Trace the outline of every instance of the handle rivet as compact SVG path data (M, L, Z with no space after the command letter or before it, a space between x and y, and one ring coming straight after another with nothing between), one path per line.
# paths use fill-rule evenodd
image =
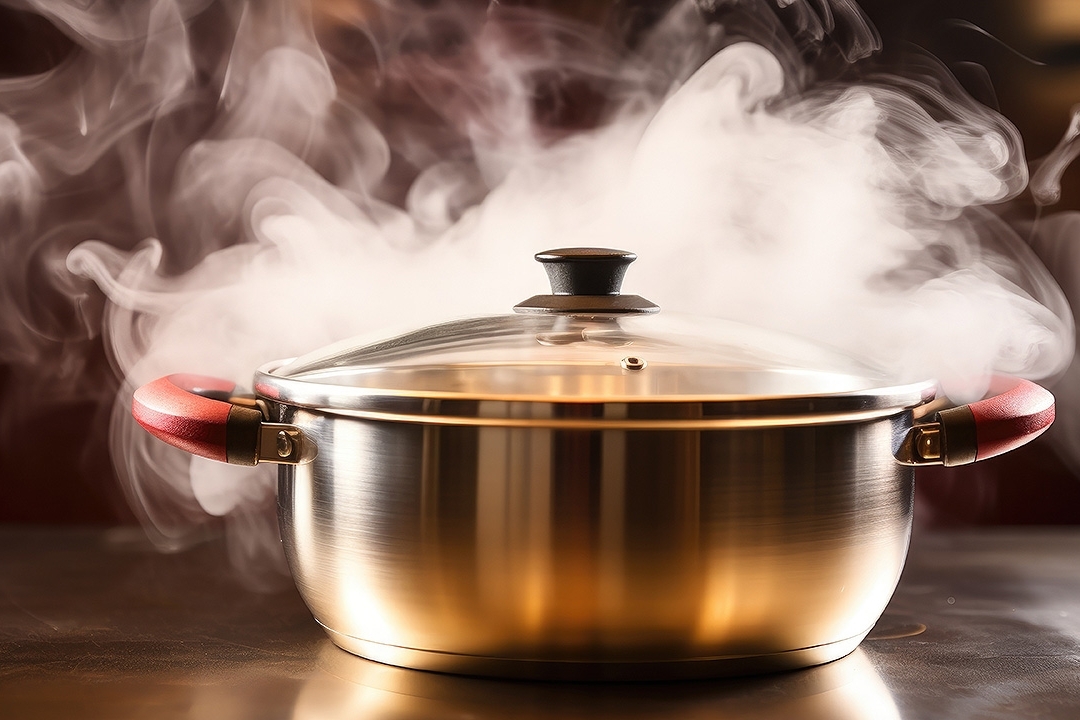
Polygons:
M634 356L625 357L621 362L621 366L625 369L634 371L644 369L648 363L644 359Z
M282 430L277 433L276 440L276 450L279 457L286 458L292 454L293 450L293 440L285 430Z
M941 428L937 425L928 423L926 426L917 428L918 432L915 441L915 451L920 458L925 461L938 461L942 460L942 445Z

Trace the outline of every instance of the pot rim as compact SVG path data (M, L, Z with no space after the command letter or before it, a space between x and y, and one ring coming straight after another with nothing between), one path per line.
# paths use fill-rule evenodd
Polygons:
M254 381L254 393L264 400L324 413L373 420L444 425L469 425L515 427L545 427L571 429L712 429L819 425L858 422L881 418L928 403L937 397L937 384L930 380L843 392L790 395L700 395L616 397L597 395L559 396L521 394L517 395L360 387L278 375L274 372L292 361L288 359L271 362L257 369Z

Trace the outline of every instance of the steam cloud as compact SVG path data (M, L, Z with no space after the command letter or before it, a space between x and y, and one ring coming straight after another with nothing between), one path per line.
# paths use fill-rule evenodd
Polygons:
M240 2L157 0L125 7L42 1L32 5L77 45L69 58L43 75L0 80L0 219L13 231L2 240L5 313L0 322L3 360L31 363L47 341L102 332L124 386L111 427L114 457L134 508L162 547L182 547L206 531L208 515L225 516L239 564L282 568L274 527L272 472L215 465L166 447L135 426L128 416L131 389L168 372L197 372L249 384L255 367L353 335L479 313L501 313L545 285L530 256L551 246L621 246L640 254L627 283L670 311L727 317L801 334L877 360L899 379L937 378L958 401L980 396L994 372L1042 379L1063 372L1073 353L1073 320L1066 298L1030 247L994 210L1026 189L1027 169L1017 132L1005 119L968 98L939 67L897 77L872 67L879 39L857 7L847 0L676 3L653 19L642 7L582 24L529 8L452 3ZM68 316L42 319L28 309L45 292L67 298ZM91 278L108 299L101 316L90 284Z

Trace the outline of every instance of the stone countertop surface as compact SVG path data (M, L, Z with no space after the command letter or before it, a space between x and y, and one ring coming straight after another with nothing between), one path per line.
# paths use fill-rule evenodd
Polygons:
M260 594L245 589L231 572L224 547L214 541L175 555L156 552L136 528L88 529L0 526L0 718L150 718L277 719L534 718L643 719L652 718L935 718L1080 718L1080 528L991 528L943 533L915 530L904 576L883 616L861 647L844 659L808 670L745 678L661 683L586 684L507 681L449 676L390 667L354 657L331 645L294 590Z

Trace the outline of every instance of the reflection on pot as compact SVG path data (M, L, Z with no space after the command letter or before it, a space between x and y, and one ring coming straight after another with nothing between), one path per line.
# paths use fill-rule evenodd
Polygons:
M540 720L544 719L641 720L680 718L686 720L736 718L751 720L800 718L812 720L889 720L900 717L889 691L862 649L834 662L804 670L745 678L667 683L555 683L494 680L438 674L383 665L348 654L327 642L319 656L318 669L298 695L292 718L298 720L444 718Z

